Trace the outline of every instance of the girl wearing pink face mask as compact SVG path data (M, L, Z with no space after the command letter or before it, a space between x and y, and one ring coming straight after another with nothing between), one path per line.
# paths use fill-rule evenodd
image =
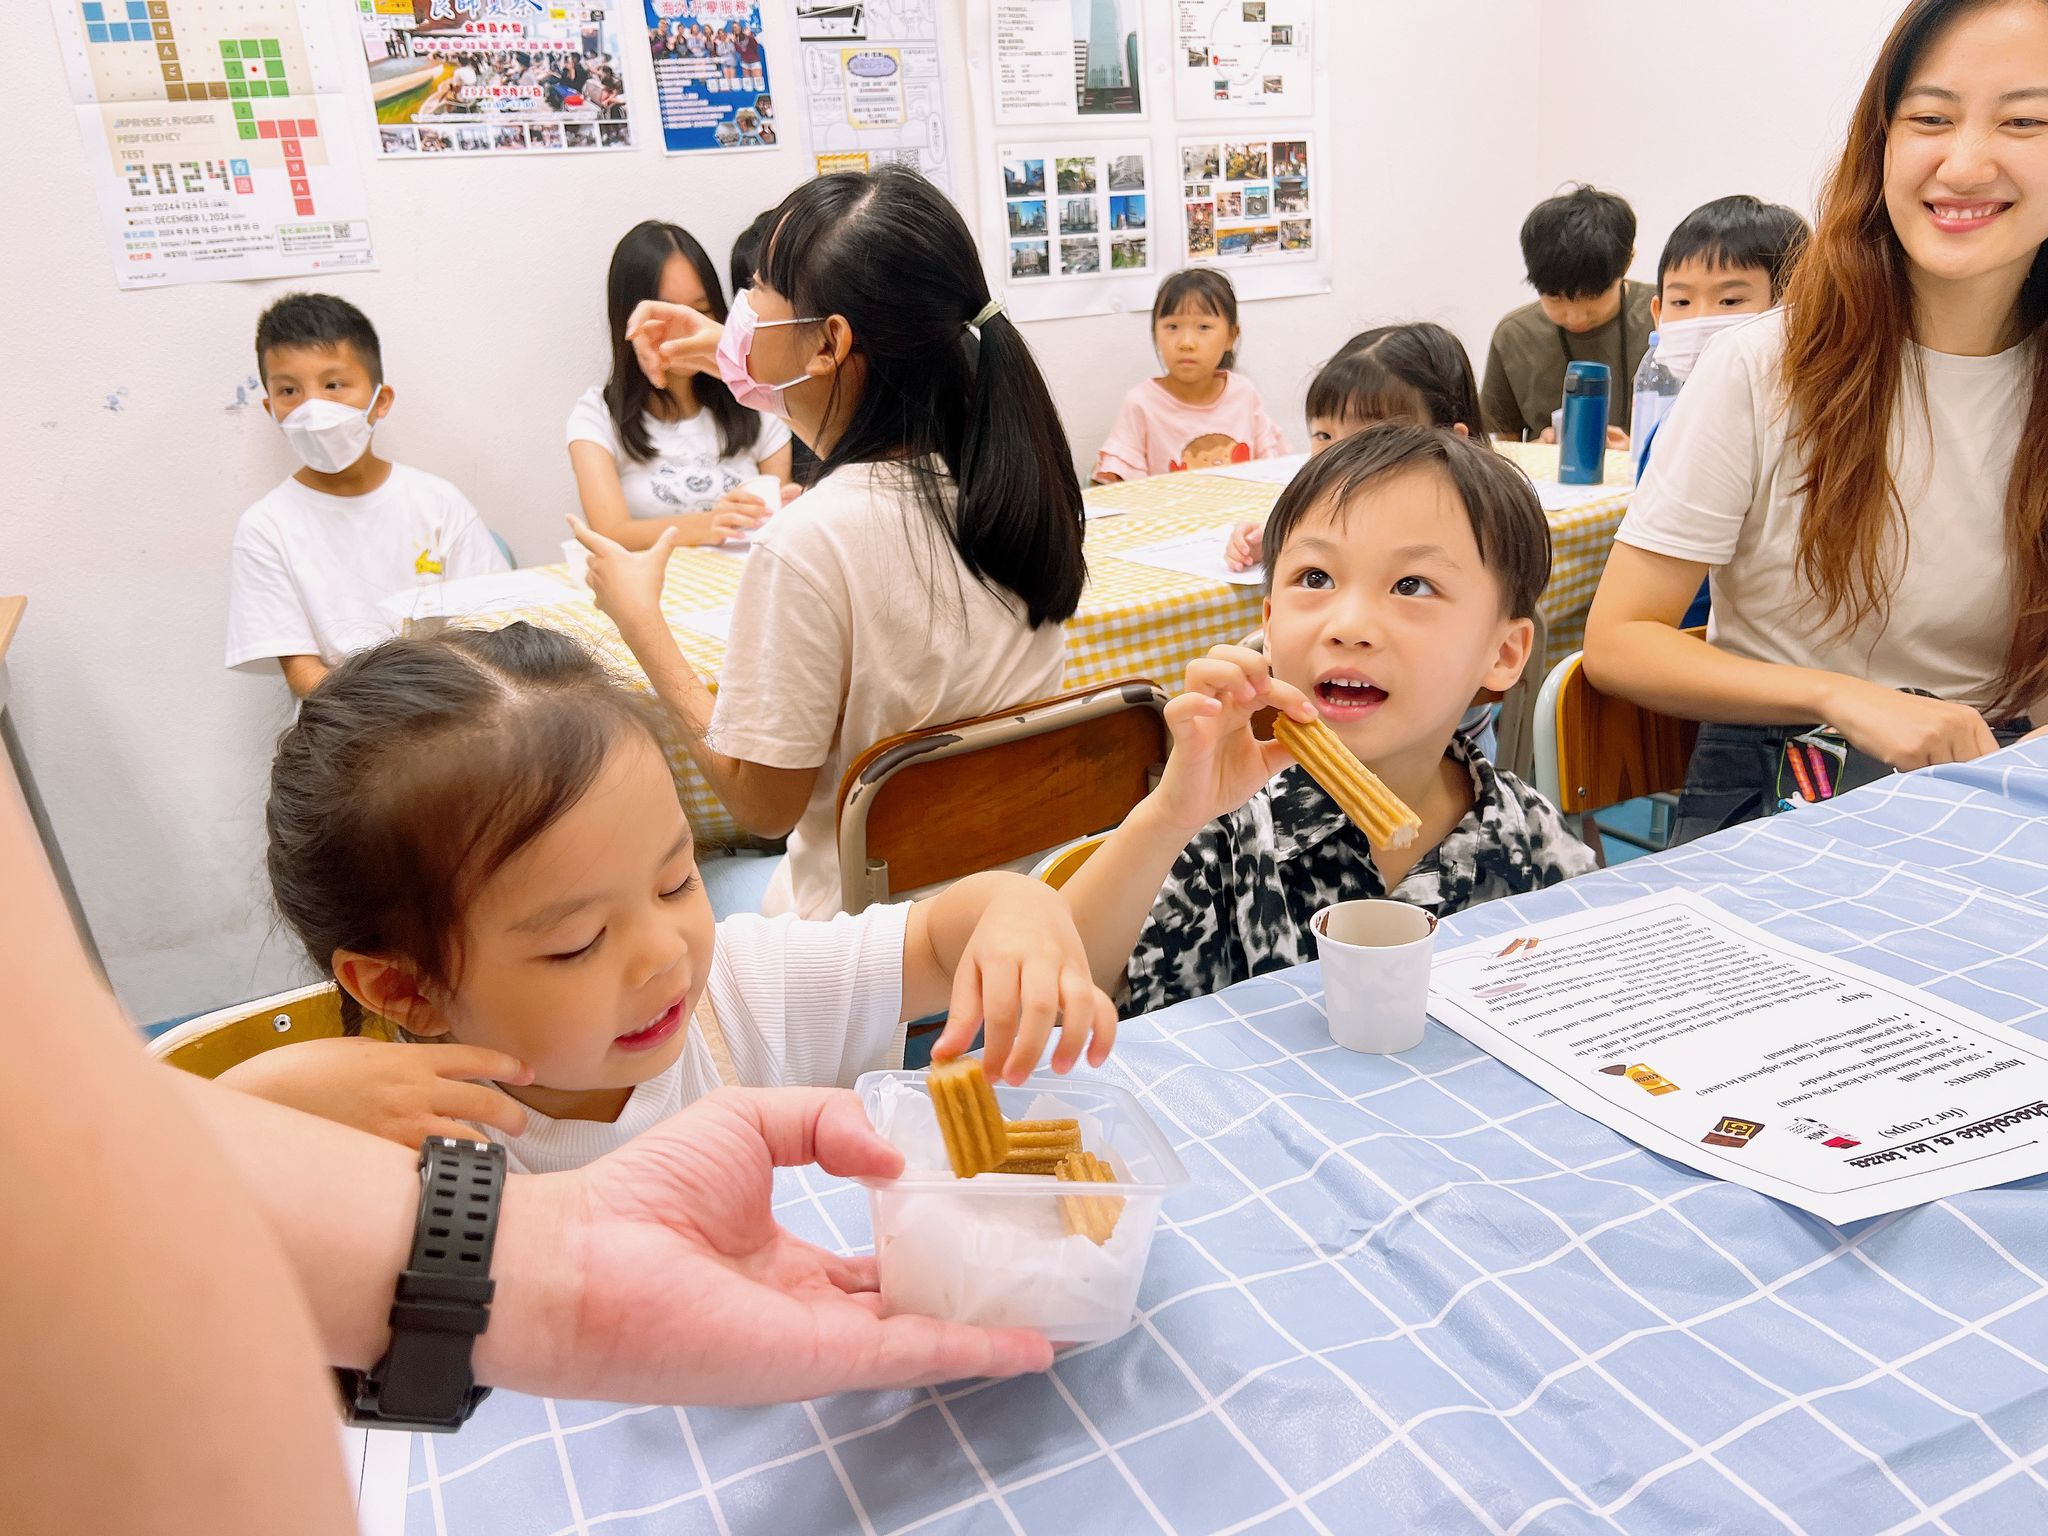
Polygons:
M1064 623L1076 610L1085 580L1081 490L1058 413L1027 345L990 295L973 242L953 203L917 173L892 167L821 177L797 189L779 208L752 287L739 294L724 326L688 307L643 303L627 329L650 376L712 362L738 401L782 418L820 460L816 482L757 533L736 600L716 696L680 653L658 605L672 534L639 555L577 524L590 555L589 582L677 722L691 755L739 823L758 836L788 836L790 854L770 885L763 911L824 918L842 907L834 817L844 768L877 740L921 727L993 712L1060 690Z

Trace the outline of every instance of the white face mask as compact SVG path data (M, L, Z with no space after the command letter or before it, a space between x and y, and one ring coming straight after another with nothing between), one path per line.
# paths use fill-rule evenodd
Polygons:
M1719 333L1756 318L1753 313L1711 315L1672 321L1660 326L1657 357L1681 383L1686 381L1708 342Z
M360 410L335 400L316 398L306 400L278 424L292 450L309 469L330 475L344 471L360 459L370 443L374 428L369 415L376 402Z

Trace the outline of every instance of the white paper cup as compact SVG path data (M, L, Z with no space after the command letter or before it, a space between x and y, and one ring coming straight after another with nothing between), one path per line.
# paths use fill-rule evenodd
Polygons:
M760 475L746 480L736 487L736 491L754 496L763 502L771 515L780 509L782 502L782 482L775 475ZM760 532L763 525L759 525L750 533L745 533L729 538L725 542L729 545L746 545Z
M568 567L571 578L579 584L586 584L589 552L576 538L572 537L563 541L561 547L564 561Z
M1418 907L1390 900L1353 900L1325 907L1310 922L1319 950L1326 1013L1333 1042L1350 1050L1369 1053L1397 1053L1416 1047L1423 1039L1436 918Z

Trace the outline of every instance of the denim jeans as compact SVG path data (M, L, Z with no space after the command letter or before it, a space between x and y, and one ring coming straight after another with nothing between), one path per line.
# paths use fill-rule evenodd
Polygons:
M1702 725L1674 819L1670 842L1674 846L1773 812L1778 808L1781 765L1786 741L1819 728L1815 726L1754 726L1707 723ZM1865 785L1893 771L1880 761L1852 748L1835 776L1835 793ZM1999 746L2011 745L2033 727L2022 718L1992 729Z

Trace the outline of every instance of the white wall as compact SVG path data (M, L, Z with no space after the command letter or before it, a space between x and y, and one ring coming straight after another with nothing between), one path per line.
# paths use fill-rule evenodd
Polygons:
M30 611L10 657L16 721L119 992L138 1018L155 1020L256 994L298 974L288 939L274 930L261 883L261 807L270 741L290 716L283 682L221 669L228 541L237 513L291 467L262 413L228 409L249 372L254 317L288 283L228 284L118 293L48 17L36 6L15 18L18 146L6 187L14 221L0 256L15 345L0 378L0 460L9 494L0 516L0 590L30 593ZM1330 0L1334 143L1323 152L1341 177L1333 293L1247 306L1244 366L1299 442L1301 389L1334 343L1365 323L1406 317L1444 320L1479 354L1498 314L1524 299L1514 237L1527 206L1562 180L1586 176L1627 192L1643 215L1646 263L1672 221L1701 199L1741 187L1804 205L1891 4L1733 0L1683 16L1699 33L1674 50L1642 35L1644 0ZM380 270L330 280L379 325L399 404L379 443L462 486L526 559L545 558L574 499L559 432L568 404L604 367L602 276L615 237L643 216L676 218L722 257L734 234L804 174L799 145L768 154L667 160L655 152L491 163L413 162L367 167ZM1123 390L1152 365L1142 318L1049 321L1028 327L1081 457L1090 455ZM953 64L952 126L963 172L979 167L963 95L967 0L944 0ZM1682 99L1697 116L1635 132L1639 111ZM786 25L771 36L771 69L794 79ZM650 99L647 59L627 47L638 103ZM367 91L355 81L360 131L369 136Z
M1640 220L1634 278L1654 282L1660 249L1672 226L1702 202L1740 191L1792 206L1811 220L1820 187L1839 152L1856 96L1904 0L1717 0L1703 7L1666 0L1544 0L1541 28L1537 199L1575 181L1588 181L1628 197Z

